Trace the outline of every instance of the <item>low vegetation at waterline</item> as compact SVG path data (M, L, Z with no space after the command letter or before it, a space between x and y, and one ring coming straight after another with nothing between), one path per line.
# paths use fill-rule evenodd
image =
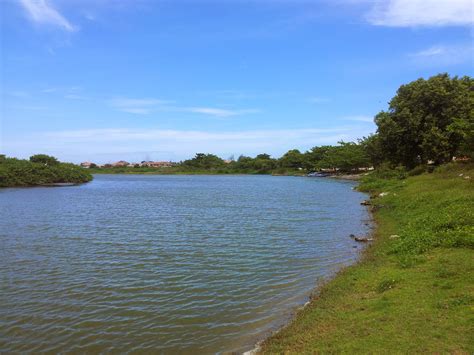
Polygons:
M261 348L261 353L377 353L384 349L389 352L412 353L474 353L474 320L472 311L474 304L474 164L452 163L438 167L434 172L406 177L398 171L374 173L364 178L359 188L371 194L370 204L377 224L373 244L367 249L361 262L340 272L335 279L322 286L310 304L298 313L291 324L265 341Z
M45 185L64 183L80 183L87 182L92 180L92 175L88 171L70 163L65 163L59 162L56 158L42 154L31 156L29 160L24 160L13 158L8 158L0 154L0 187L13 187Z

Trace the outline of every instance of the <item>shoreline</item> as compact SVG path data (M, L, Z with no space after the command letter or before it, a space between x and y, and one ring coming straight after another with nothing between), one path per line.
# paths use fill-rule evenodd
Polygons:
M104 172L92 171L91 174L96 175L151 175L170 176L174 175L191 176L207 175L210 176L278 176L301 177L309 177L307 173L300 173L296 172L292 173L241 173L237 172L233 173L224 173L207 171L197 172L132 172ZM365 174L361 173L359 174L333 174L325 176L319 177L311 177L312 178L327 178L343 180L360 181Z
M330 175L327 177L334 179L348 180L355 181L360 181L364 175L365 174L343 174L341 175Z
M435 352L470 353L474 350L473 325L468 322L474 303L474 283L472 277L474 266L472 262L474 242L468 235L473 226L469 219L462 222L473 201L473 192L469 176L474 175L472 167L451 165L438 172L400 179L380 179L371 176L358 185L358 190L371 194L369 210L374 228L370 234L374 239L361 253L359 259L355 263L340 270L330 279L315 288L314 296L287 324L257 343L247 354L300 353L375 353L381 349L396 349L404 353L431 353ZM439 229L438 225L453 225L452 241ZM440 239L435 245L427 236ZM446 205L451 209L447 214ZM430 218L430 224L425 223Z
M363 246L354 262L348 265L345 265L328 277L322 280L320 284L315 286L311 292L306 302L293 310L292 315L285 323L277 329L271 332L255 343L253 348L242 353L242 355L258 355L262 349L262 346L267 340L281 332L295 321L299 313L305 310L309 306L316 302L318 297L325 287L335 280L339 275L349 268L355 267L364 261L370 248L371 248L376 237L377 224L374 217L374 212L370 206L365 206L369 215L371 228L369 233L365 236L371 241L368 243L361 243ZM352 181L360 181L362 175L331 175L323 178L328 178ZM364 192L369 199L370 197L370 192ZM358 184L352 188L357 190Z

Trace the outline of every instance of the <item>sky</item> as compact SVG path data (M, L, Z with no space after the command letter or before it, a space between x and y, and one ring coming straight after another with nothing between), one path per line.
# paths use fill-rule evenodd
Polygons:
M355 140L376 131L373 116L385 109L401 84L445 72L457 76L474 75L474 0L213 0L0 0L0 153L21 159L40 152L53 155L64 161L108 163L123 159L132 162L146 160L184 160L198 152L212 153L224 158L265 153L278 157L290 149L305 151L314 146Z

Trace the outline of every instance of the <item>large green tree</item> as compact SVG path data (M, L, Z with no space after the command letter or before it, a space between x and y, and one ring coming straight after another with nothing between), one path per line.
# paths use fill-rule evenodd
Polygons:
M224 160L215 155L211 154L197 153L193 159L185 160L182 164L185 166L190 168L203 170L216 169L223 167L225 164Z
M376 167L377 166L384 162L385 158L381 147L379 135L375 134L370 134L369 136L359 139L359 143L364 150L367 157L372 165Z
M360 168L364 168L370 166L370 160L363 145L352 142L346 142L340 141L338 146L327 147L322 159L318 162L317 166L320 168L336 168L344 172L356 171Z
M385 159L393 163L412 167L420 163L425 163L430 160L439 163L447 162L457 154L465 154L473 151L474 89L474 80L467 76L460 78L456 76L451 78L448 74L442 74L426 79L419 79L399 88L395 97L390 101L388 111L381 111L374 120L377 125L378 143Z
M298 169L303 167L304 166L305 156L297 149L292 149L294 150L290 150L286 153L279 159L279 163L280 167L288 169Z

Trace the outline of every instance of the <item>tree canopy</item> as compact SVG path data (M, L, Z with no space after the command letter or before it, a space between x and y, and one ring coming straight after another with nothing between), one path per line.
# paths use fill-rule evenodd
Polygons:
M385 160L408 167L413 167L421 163L425 163L431 160L437 163L447 162L455 155L472 153L474 136L474 80L466 76L461 78L451 77L447 74L440 74L427 79L419 79L408 84L402 85L389 103L388 111L382 111L375 117L380 151ZM375 143L373 137L371 143Z
M59 165L59 162L55 157L44 154L38 154L34 155L29 158L30 162L37 163L49 166Z
M213 154L197 153L194 158L182 162L183 166L198 170L207 170L222 168L225 164L224 160Z

